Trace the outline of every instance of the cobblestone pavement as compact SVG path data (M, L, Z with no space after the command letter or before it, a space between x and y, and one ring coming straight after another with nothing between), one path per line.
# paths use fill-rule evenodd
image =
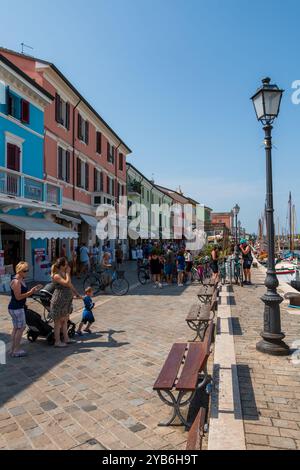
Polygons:
M75 344L64 350L48 347L43 340L23 345L30 355L26 358L14 359L8 357L6 365L0 365L0 449L184 449L188 433L181 427L157 427L158 422L169 417L170 409L162 403L151 388L174 341L185 341L192 336L185 323L185 317L190 305L195 299L195 287L181 288L174 286L156 290L151 286L140 286L122 298L103 296L98 300L95 310L96 321L92 335L86 335ZM1 296L1 336L7 338L11 327L6 312L7 298ZM80 312L73 314L73 319L78 322L80 318Z
M293 364L291 357L276 357L263 354L256 351L256 344L260 338L260 333L263 323L263 302L259 299L265 291L264 282L264 275L253 269L253 278L254 286L234 287L234 294L236 305L232 305L233 327L237 363L245 432L247 449L300 449L300 364ZM282 329L286 334L286 341L291 347L295 340L300 340L300 315L290 315L287 310L287 303L283 302L281 306Z

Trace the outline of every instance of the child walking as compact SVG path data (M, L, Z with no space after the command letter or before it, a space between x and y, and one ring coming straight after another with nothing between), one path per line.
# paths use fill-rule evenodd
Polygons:
M95 304L93 303L92 298L93 292L91 287L89 287L85 289L85 297L83 298L84 306L81 323L80 323L78 328L77 333L79 336L83 336L82 330L83 325L87 325L83 331L87 332L87 333L91 334L92 332L90 328L91 326L95 321L94 316L92 310Z

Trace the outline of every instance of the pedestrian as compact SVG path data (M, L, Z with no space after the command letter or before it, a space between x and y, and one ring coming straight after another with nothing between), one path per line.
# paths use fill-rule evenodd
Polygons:
M29 271L29 267L27 262L21 261L16 266L15 270L16 274L11 283L11 296L8 308L9 313L12 319L13 327L11 343L12 343L11 350L11 357L23 357L28 354L20 348L21 341L23 333L26 327L26 319L25 315L26 303L27 298L32 295L40 289L41 289L42 285L38 285L29 290L25 282L26 275Z
M211 259L210 266L213 273L213 275L212 277L215 283L217 283L219 279L219 269L218 265L219 255L219 249L218 245L214 245L213 249L211 253Z
M87 332L87 333L91 334L92 332L90 328L91 326L95 321L95 319L92 311L95 305L92 300L93 292L92 288L90 287L89 287L85 289L85 295L83 299L84 305L84 307L82 315L82 319L80 323L78 328L77 333L79 336L83 336L82 329L84 325L86 325L85 329L83 331Z
M62 244L60 252L60 257L68 258L67 257L67 249L65 244Z
M60 258L52 265L51 272L51 277L54 283L55 287L51 300L50 309L50 316L54 321L54 327L55 347L63 348L74 341L69 338L68 333L68 319L73 310L73 296L81 298L72 284L70 272L70 266L65 258ZM63 337L63 341L61 340L61 336Z
M171 246L168 246L167 249L165 260L165 273L168 285L172 285L173 275L174 266L175 262L175 255L172 249L171 250Z
M150 270L154 284L154 287L157 288L157 287L162 288L161 279L161 265L159 257L156 250L153 250L150 256Z
M118 244L115 255L116 259L117 267L118 270L120 268L123 262L123 252L121 244Z
M187 279L187 283L190 284L191 284L192 278L192 271L193 261L193 257L190 250L185 250L185 255L184 253L186 266Z
M99 253L99 249L97 245L95 243L92 248L92 251L90 259L91 263L91 268L92 270L96 270L97 268Z
M253 260L253 258L251 248L246 239L241 239L240 242L240 247L239 247L242 254L243 262L243 267L245 280L244 283L246 285L250 285L252 284L251 279L251 267Z
M181 287L183 286L185 270L185 259L183 250L179 250L177 258L177 264L178 282L178 286Z
M111 282L112 276L111 269L112 271L111 257L110 253L108 251L103 253L101 264L102 276L102 278L104 282L104 289L109 286L110 282Z
M80 249L80 266L81 264L80 274L85 274L88 272L90 265L90 255L89 250L86 245L86 243L83 243Z

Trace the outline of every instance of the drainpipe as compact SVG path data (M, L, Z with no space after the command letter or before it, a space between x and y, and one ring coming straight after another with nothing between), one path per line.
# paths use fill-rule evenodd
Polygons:
M118 188L118 149L120 148L121 144L121 142L119 142L119 144L117 148L116 147L115 158L115 181L114 188L115 196L115 208L117 208L119 213L119 211ZM118 224L117 226L116 235L118 240L119 235ZM116 215L118 215L117 213Z
M75 192L75 112L82 100L80 98L78 102L76 105L73 109L73 114L72 133L72 138L73 156L73 199L75 202L76 197L74 196L76 195Z

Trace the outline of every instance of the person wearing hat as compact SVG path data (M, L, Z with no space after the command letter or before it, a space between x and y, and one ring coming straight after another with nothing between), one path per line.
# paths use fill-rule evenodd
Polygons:
M243 260L244 279L245 278L244 284L247 285L251 285L251 267L253 260L252 254L251 252L251 248L248 244L246 239L241 239L240 242L240 249L242 254Z

